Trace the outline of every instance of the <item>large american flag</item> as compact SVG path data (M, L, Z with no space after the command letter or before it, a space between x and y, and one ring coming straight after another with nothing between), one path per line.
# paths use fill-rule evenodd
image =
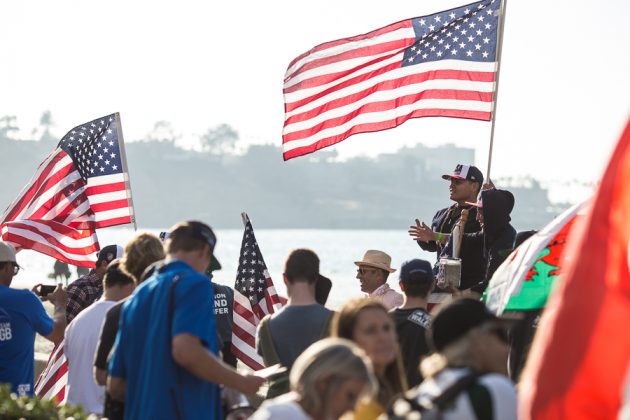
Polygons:
M490 120L495 86L497 31L500 0L486 0L461 7L396 23L366 34L322 44L296 58L288 67L284 82L285 116L283 135L283 155L285 160L300 156L337 143L354 134L377 131L396 127L411 118L435 116Z
M0 225L3 240L13 243L18 249L32 249L77 266L93 266L99 247L95 229L134 222L131 195L119 115L115 113L89 122L74 128L63 137L55 149L41 164L31 181L3 214Z
M282 304L278 296L257 243L251 222L245 214L246 221L234 291L232 350L233 354L251 368L257 370L264 367L263 361L256 351L256 330L259 322L264 316L281 308Z

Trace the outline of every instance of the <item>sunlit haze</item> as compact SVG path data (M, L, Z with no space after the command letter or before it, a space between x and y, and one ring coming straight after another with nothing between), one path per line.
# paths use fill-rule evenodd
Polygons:
M121 1L97 2L56 0L4 2L0 37L4 40L0 73L0 115L15 115L24 138L39 124L41 113L50 109L55 125L52 133L59 137L75 125L117 111L121 113L126 142L143 138L158 120L168 120L181 136L180 145L195 148L198 135L223 122L236 128L243 142L280 144L283 121L282 85L285 69L293 58L320 43L367 32L394 22L465 4L461 1L383 2L360 1L274 2ZM559 199L568 199L567 181L596 183L630 113L630 57L627 53L630 27L627 23L630 7L625 1L508 1L500 78L492 172L493 178L531 176L542 180ZM395 129L379 133L355 135L334 148L344 157L392 152L403 145L422 143L433 146L447 143L476 148L476 164L486 171L491 123L441 118L414 119ZM276 164L283 165L280 154Z

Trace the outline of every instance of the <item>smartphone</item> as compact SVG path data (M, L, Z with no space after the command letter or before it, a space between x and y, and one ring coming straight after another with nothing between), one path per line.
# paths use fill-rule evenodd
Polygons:
M53 292L58 287L54 285L41 285L39 289L39 296L44 297Z

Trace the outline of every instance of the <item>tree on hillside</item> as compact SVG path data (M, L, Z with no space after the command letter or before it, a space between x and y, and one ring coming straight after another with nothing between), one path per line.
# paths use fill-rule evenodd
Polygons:
M16 116L10 116L7 115L0 117L0 140L12 140L12 133L17 133L19 129L18 129Z
M177 134L174 128L170 122L163 120L156 122L152 130L146 135L146 139L150 141L164 142L175 143L182 135Z
M42 113L40 118L39 127L33 130L33 135L36 135L37 132L41 132L41 134L38 139L43 142L56 142L57 140L50 132L51 127L55 126L52 116L51 111L47 110Z
M228 154L233 154L236 146L236 143L239 139L239 135L237 131L228 124L221 124L213 128L207 130L206 133L201 136L200 140L203 150L215 155Z

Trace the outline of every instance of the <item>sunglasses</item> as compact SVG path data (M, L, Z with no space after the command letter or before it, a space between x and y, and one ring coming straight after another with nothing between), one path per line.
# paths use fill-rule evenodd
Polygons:
M16 275L17 275L21 268L16 262L11 262L11 263L13 266L13 274Z
M378 269L357 268L357 273L362 274L362 275L365 274L373 272L374 272Z

